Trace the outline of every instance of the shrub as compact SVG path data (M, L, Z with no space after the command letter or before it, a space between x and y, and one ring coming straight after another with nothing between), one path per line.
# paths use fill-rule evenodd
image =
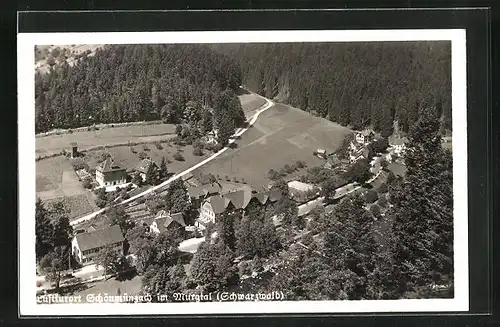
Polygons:
M73 133L72 129L69 129L68 132L69 134L73 134Z
M391 185L395 180L395 174L392 172L390 172L387 177L387 180L386 181L388 185Z
M87 189L91 189L92 187L92 181L90 177L86 177L83 181L83 187Z
M252 271L250 262L246 261L244 261L239 264L239 272L240 276L247 275L251 275Z
M388 203L386 198L384 194L383 196L380 197L378 201L379 206L384 207L384 208L388 206L387 205Z
M278 180L280 177L279 173L275 170L274 169L270 169L268 173L268 175L269 179L275 181L273 180Z
M284 164L286 165L282 168L284 169L286 173L293 173L295 170L295 168L287 164Z
M157 142L156 144L155 142L155 145L158 150L162 150L163 149L163 145L162 147L161 143Z
M198 156L202 156L204 154L203 151L201 147L195 147L193 150L193 155Z
M143 150L146 151L150 151L149 147L147 145L143 145Z
M297 162L296 160L295 167L297 167L299 169L307 167L306 166L306 165L304 161L298 160Z
M146 158L147 156L147 154L145 152L141 151L138 155L139 159L141 159L141 160Z
M285 177L287 175L287 171L283 168L281 168L279 172L280 177Z
M366 192L365 197L365 201L368 203L373 203L378 200L378 193L374 190L370 190Z
M213 152L216 153L220 151L223 147L222 144L219 143L217 144L213 147Z
M130 148L131 152L135 154L136 152L137 154L137 150L135 148L131 147Z
M178 161L183 161L185 160L181 153L179 152L178 152L174 154L173 158Z
M312 238L312 233L310 233L306 234L303 238L302 236L301 243L304 244L306 246L307 246L311 245L314 241L313 236Z
M106 206L107 202L106 200L99 198L98 197L95 201L96 206L99 206L97 207L102 208Z
M384 171L388 171L388 166L389 164L386 158L384 157L381 161L381 166Z
M379 216L380 218L380 207L376 204L374 204L370 206L370 211L374 216L378 218Z

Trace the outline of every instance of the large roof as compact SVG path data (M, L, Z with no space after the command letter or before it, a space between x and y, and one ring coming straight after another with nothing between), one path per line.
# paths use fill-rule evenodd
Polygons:
M148 170L150 165L152 164L156 164L150 159L146 158L141 161L135 169L135 170L140 172L143 173L147 173L147 169Z
M123 242L124 239L121 231L119 225L114 225L107 228L100 229L90 232L77 234L75 237L79 247L81 251L102 247L113 244L119 242Z
M229 192L222 195L214 195L208 198L205 202L210 204L214 213L219 214L224 212L230 204L236 209L245 209L253 198L257 199L261 204L265 204L268 201L275 202L281 198L281 193L279 189L274 189L253 194L251 189L240 189L240 190Z
M122 167L114 162L111 158L107 158L107 159L98 165L97 168L100 171L104 173L104 172L108 172L120 170L124 170L126 169Z
M182 213L178 213L172 214L168 213L164 210L160 210L157 214L154 220L156 222L158 229L161 233L165 231L171 224L175 222L179 224L180 226L184 227L186 226Z
M252 197L251 191L245 190L239 190L237 191L231 192L223 195L224 198L229 200L236 209L242 209L246 208Z
M208 198L207 202L210 203L211 206L214 213L217 214L223 213L229 204L229 199L223 198L223 197L219 195L215 195Z
M198 198L209 195L213 195L220 194L222 189L219 183L212 183L200 186L186 186L188 192L191 198Z

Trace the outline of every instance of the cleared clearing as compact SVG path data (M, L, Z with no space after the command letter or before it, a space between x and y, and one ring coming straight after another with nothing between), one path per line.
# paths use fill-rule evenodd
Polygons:
M280 104L277 105L261 114L256 122L242 137L237 143L237 147L227 151L221 156L199 169L204 174L211 173L215 175L243 178L251 184L258 186L270 183L267 175L270 168L278 170L286 164L292 164L298 160L302 160L310 167L323 164L325 161L313 156L313 151L321 148L333 153L341 144L345 135L352 131L348 129L325 119L313 116L299 109Z

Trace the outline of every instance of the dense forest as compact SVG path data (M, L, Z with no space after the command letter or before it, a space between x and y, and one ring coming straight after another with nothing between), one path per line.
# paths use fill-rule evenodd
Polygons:
M267 97L283 102L356 129L371 127L387 136L393 133L393 121L397 120L401 129L406 133L417 120L421 109L429 106L436 107L445 129L451 129L451 42L374 42L372 43L287 43L212 45L215 50L228 55L240 64L243 84L249 89Z
M237 65L225 55L215 52L207 46L199 45L114 45L98 49L94 56L83 56L76 65L54 65L47 74L37 73L35 79L36 113L36 133L43 132L55 128L70 128L91 125L95 123L114 123L144 120L155 120L162 119L170 123L180 123L184 116L187 107L213 106L216 100L225 90L236 91L241 82L240 71Z

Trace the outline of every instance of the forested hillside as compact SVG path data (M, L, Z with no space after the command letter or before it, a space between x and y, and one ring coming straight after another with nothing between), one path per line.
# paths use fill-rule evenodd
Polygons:
M47 74L36 73L35 82L36 110L36 133L43 132L55 128L69 128L92 125L94 123L113 123L161 119L170 123L179 123L185 114L185 108L190 107L212 106L217 98L227 89L235 91L241 83L239 66L223 54L215 52L207 46L201 45L112 45L98 50L95 55L82 58L77 65L71 66L66 63L54 66Z
M213 45L214 49L230 56L239 62L242 72L243 84L249 89L270 98L276 97L280 101L305 110L314 112L333 121L359 129L370 126L387 136L393 133L393 121L397 120L401 129L406 132L417 120L421 108L428 106L436 107L443 122L443 127L451 130L451 42L374 42L372 43L288 43Z

